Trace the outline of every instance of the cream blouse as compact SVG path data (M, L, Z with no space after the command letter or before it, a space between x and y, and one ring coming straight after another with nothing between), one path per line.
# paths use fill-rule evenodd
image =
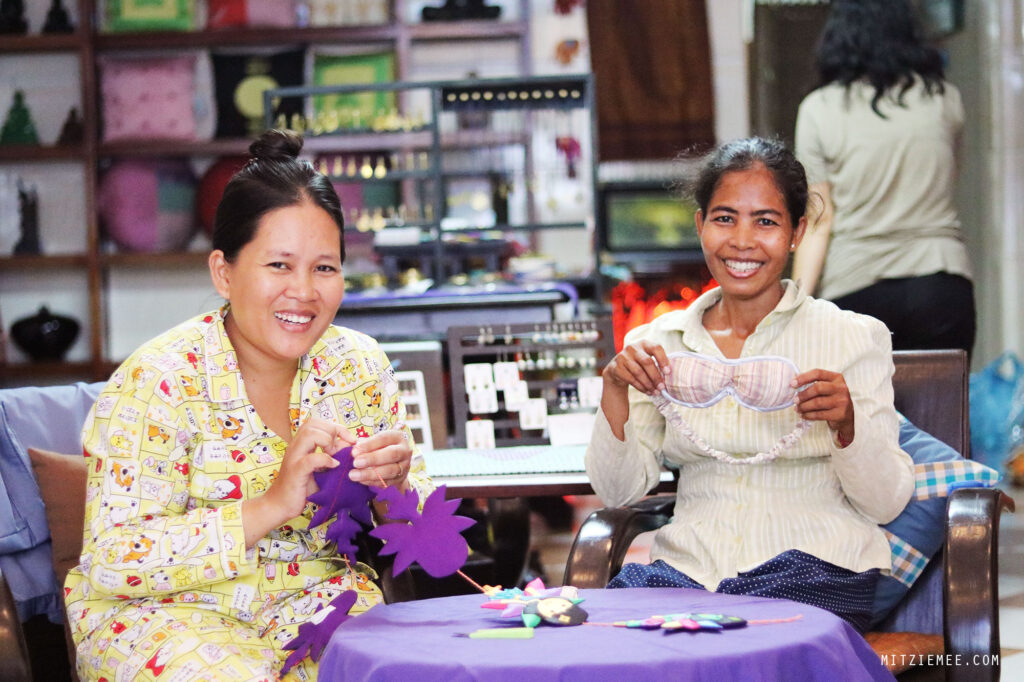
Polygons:
M675 518L656 533L650 559L663 560L713 591L721 580L751 569L787 550L797 549L855 572L890 567L890 547L878 525L898 516L914 490L912 459L898 447L898 417L893 405L891 342L888 330L874 318L838 309L832 303L808 297L788 279L783 299L746 340L741 356L778 355L792 359L802 371L819 368L842 373L854 402L855 440L840 450L825 422L818 422L775 461L758 465L729 464L708 457L683 435L670 427L645 394L629 388L630 414L625 426L625 443L616 438L600 410L586 457L586 469L595 490L607 506L627 505L640 499L658 483L661 465L680 468ZM739 458L768 450L780 437L792 431L799 418L795 408L767 413L746 409L729 396L709 408L674 407L711 446ZM683 350L724 357L702 324L702 314L722 297L720 288L701 295L687 310L668 313L626 335L627 345L644 338L661 344L668 353Z

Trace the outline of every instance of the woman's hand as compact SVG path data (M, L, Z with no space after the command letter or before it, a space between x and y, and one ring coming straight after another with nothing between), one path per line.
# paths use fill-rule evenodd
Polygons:
M605 388L624 393L629 385L644 393L650 395L657 393L664 389L664 378L670 371L667 355L661 345L643 340L637 343L627 346L611 360L602 372Z
M387 430L366 438L358 439L353 448L353 468L349 474L351 480L367 485L380 487L393 486L404 491L412 456L412 449L405 431L399 430Z
M841 446L845 447L853 441L855 433L853 402L842 374L819 369L815 369L798 375L792 383L793 388L807 387L798 392L795 401L797 410L804 419L815 421L826 420L830 428L836 433Z
M346 446L355 443L357 438L342 426L316 418L310 418L296 432L286 450L277 476L264 494L243 502L243 526L245 530L247 548L251 546L271 530L302 513L309 495L318 490L312 473L337 467L340 463L332 457L333 453Z

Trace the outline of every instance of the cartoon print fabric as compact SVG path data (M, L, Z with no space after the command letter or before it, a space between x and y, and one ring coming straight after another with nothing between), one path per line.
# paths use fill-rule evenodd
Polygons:
M301 516L278 528L246 552L241 516L242 501L265 492L278 472L287 443L264 424L248 400L233 350L223 325L229 307L188 321L144 345L113 374L83 428L84 453L91 459L87 489L87 521L81 565L69 573L65 587L68 615L79 650L79 669L124 680L144 675L151 656L200 656L198 647L167 653L174 620L187 623L199 609L198 622L218 615L226 632L242 632L273 652L279 669L281 647L316 609L349 588L360 592L351 613L359 613L382 600L372 569L357 563L350 573L325 534L327 526L308 527L316 506L309 504ZM289 399L293 433L310 415L340 423L360 437L391 428L405 429L405 412L391 366L374 340L354 331L332 326L300 361ZM408 482L423 499L432 491L421 457L415 454ZM167 611L160 618L152 617L155 610Z

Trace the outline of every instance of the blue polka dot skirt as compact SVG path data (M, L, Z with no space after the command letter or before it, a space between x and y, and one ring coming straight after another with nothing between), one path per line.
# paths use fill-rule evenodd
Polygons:
M859 573L842 568L798 550L789 550L748 571L721 581L715 592L787 599L812 605L830 611L848 622L861 633L867 630L872 614L872 605L879 576L878 568ZM681 587L699 589L706 588L662 560L658 560L650 564L631 563L624 566L619 574L608 584L607 588L653 587Z

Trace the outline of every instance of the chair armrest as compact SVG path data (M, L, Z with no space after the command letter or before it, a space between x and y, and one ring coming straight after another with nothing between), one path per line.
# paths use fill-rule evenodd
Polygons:
M954 491L950 496L947 507L947 527L945 549L945 575L943 595L944 640L946 654L960 655L961 666L950 666L950 680L998 680L1000 667L993 664L993 657L1000 653L998 606L998 540L999 518L1003 510L1014 511L1014 501L997 488L965 488Z
M671 520L675 502L675 495L659 495L643 499L631 506L615 508L603 508L592 513L581 526L570 550L563 578L563 585L570 585L582 588L603 588L621 568L624 557L634 539L641 533L657 529Z
M1 571L0 574L0 679L27 682L32 679L27 646L13 596Z

